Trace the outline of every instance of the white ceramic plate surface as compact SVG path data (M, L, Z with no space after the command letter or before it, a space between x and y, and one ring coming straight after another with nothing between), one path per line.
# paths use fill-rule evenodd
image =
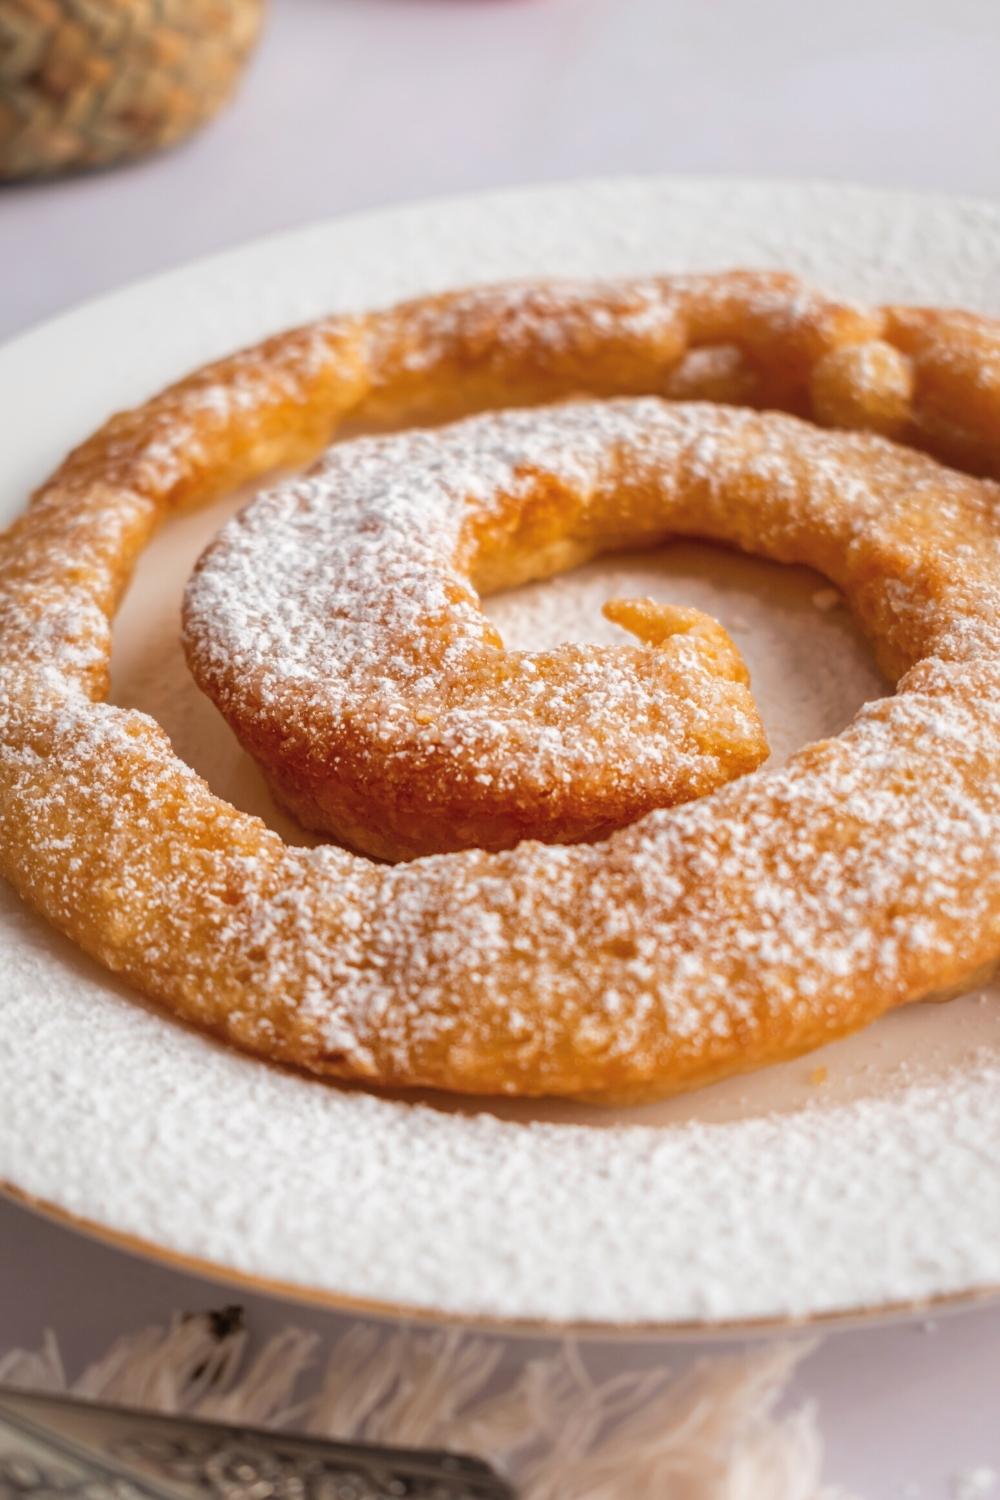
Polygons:
M821 1054L657 1106L605 1113L568 1105L388 1099L332 1087L242 1057L165 1018L72 949L2 889L0 902L0 1177L16 1192L102 1232L160 1254L345 1306L381 1307L514 1325L548 1322L661 1330L808 1319L977 1295L1000 1283L1000 1011L996 989L899 1013ZM595 275L747 265L793 268L835 291L872 299L947 301L1000 313L1000 208L818 185L662 179L561 187L445 202L334 222L269 239L127 289L62 317L0 349L0 522L11 518L64 452L114 409L137 401L197 364L298 320L464 283L534 275ZM822 579L688 543L644 556L617 557L488 603L510 642L528 645L559 638L615 639L598 606L623 584L717 612L746 651L777 758L814 736L837 733L864 699L886 690L845 613L815 607ZM232 504L174 522L147 553L116 630L114 699L156 713L180 750L218 790L293 838L304 837L275 812L254 768L186 675L176 639L179 595L193 560Z

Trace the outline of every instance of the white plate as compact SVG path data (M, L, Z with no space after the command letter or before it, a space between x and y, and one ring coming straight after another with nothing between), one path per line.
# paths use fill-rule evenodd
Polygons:
M4 890L0 901L0 1180L59 1212L153 1251L344 1305L383 1306L479 1320L688 1327L827 1316L979 1293L1000 1283L1000 1019L995 992L899 1013L822 1054L655 1107L606 1114L566 1105L416 1103L342 1090L244 1058L161 1016L56 937ZM0 350L1 517L12 516L66 448L106 417L206 359L302 318L461 283L535 274L599 274L751 264L797 269L833 290L870 298L947 300L1000 312L1000 209L831 186L664 180L565 187L448 202L326 224L255 244L129 289L56 320ZM777 752L842 726L864 698L881 690L865 650L842 613L814 607L815 578L688 545L645 557L617 558L490 605L512 640L529 641L545 631L599 637L598 605L624 573L647 590L716 610L746 649ZM252 767L184 673L175 639L180 585L225 508L177 521L148 552L116 633L115 698L156 711L181 751L223 792L282 828ZM537 607L541 588L558 590L561 614Z

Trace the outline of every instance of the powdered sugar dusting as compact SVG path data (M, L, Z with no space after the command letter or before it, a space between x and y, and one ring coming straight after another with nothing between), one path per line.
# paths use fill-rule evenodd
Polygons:
M717 756L728 747L739 770L759 761L757 724L746 690L712 672L695 637L677 636L667 659L632 648L598 652L568 645L545 653L497 652L466 575L478 569L466 538L474 533L513 533L520 506L550 480L567 493L562 531L574 530L570 487L582 496L574 546L578 556L600 548L603 532L623 532L615 493L623 448L642 443L647 458L689 444L697 434L697 419L665 421L666 408L652 403L566 406L557 413L514 413L462 423L443 434L412 433L337 447L308 475L257 501L226 527L201 564L186 595L186 638L195 672L231 718L253 723L255 735L293 749L307 740L324 747L338 734L378 762L443 764L450 788L467 776L504 799L542 796L549 814L561 784L590 805L597 825L604 797L653 786L667 803L680 786L689 796L715 785ZM667 521L650 507L632 520L638 539L654 535Z
M18 866L43 910L175 1008L268 1055L354 1076L480 1092L633 1094L707 1081L842 1035L893 1006L959 983L998 956L1000 797L992 771L1000 758L1000 614L997 486L969 479L872 436L821 431L792 417L645 399L474 418L444 433L364 440L335 450L312 476L281 489L229 527L238 542L201 573L209 655L221 634L252 697L275 706L274 733L301 734L283 686L291 680L308 696L346 690L345 711L376 722L396 705L388 656L410 651L412 626L452 611L458 640L486 628L453 557L461 552L466 515L492 523L491 496L541 485L583 497L575 523L585 546L622 535L619 510L634 514L626 539L670 531L703 535L824 570L842 587L903 682L899 697L870 704L839 739L804 750L779 773L748 778L698 805L650 815L601 844L559 850L526 843L495 858L477 849L386 871L328 849L291 850L216 799L174 758L153 725L91 704L55 676L41 759L16 657L8 666L6 800L28 858ZM248 616L248 555L265 581L263 607ZM317 592L336 626L332 674L329 631L302 604ZM424 691L419 648L401 677ZM79 867L66 865L67 827Z
M316 1087L215 1048L110 994L106 983L17 913L8 926L11 950L25 957L4 976L5 1024L0 1040L7 1094L0 1171L77 1211L225 1264L362 1296L501 1315L654 1320L806 1311L938 1292L998 1279L996 1197L987 1188L1000 1128L996 1069L969 1069L932 1087L833 1111L818 1108L781 1121L751 1120L726 1128L584 1130L505 1126L483 1116L467 1119ZM462 261L459 237L442 221L434 258L457 281L478 267ZM591 212L586 199L557 219L555 237L572 254ZM801 236L803 258L820 262L830 215L824 210L822 231ZM752 254L761 214L757 204L738 244ZM867 242L876 262L885 236L852 234L852 254ZM919 707L929 733L943 724L929 700ZM538 220L537 198L522 208L524 230ZM879 754L877 726L872 725L865 753ZM655 237L656 214L644 218L642 234ZM632 254L628 227L622 226L623 259ZM675 228L668 215L656 256ZM322 276L337 246L324 245ZM48 997L40 1026L39 989Z
M1000 1132L1000 1069L980 1066L883 1098L719 1125L585 1127L503 1123L485 1113L466 1116L336 1091L269 1069L171 1025L113 991L91 965L54 950L47 934L4 893L0 921L6 954L0 1065L11 1080L0 1138L0 1175L79 1214L234 1270L335 1294L475 1316L645 1323L800 1315L883 1300L906 1301L1000 1279L1000 1215L995 1194L984 1191L989 1142ZM28 1080L20 1044L27 1033L37 1039ZM36 997L42 984L48 998L42 1026Z
M607 1064L654 1069L665 1029L674 1056L750 1051L786 1015L819 1038L836 1033L860 992L920 993L921 975L948 970L957 926L976 931L985 956L993 950L997 882L981 873L1000 830L1000 799L987 769L1000 759L997 590L969 551L969 618L919 583L939 549L910 523L928 496L945 537L950 513L962 535L980 517L988 556L997 551L987 510L994 493L874 439L816 432L789 418L638 400L473 419L446 433L370 440L334 451L313 475L258 503L229 527L220 566L203 571L197 602L209 647L231 655L256 694L270 691L267 675L313 684L324 694L347 692L368 712L387 671L379 652L398 652L407 628L466 588L461 575L441 576L468 511L530 470L597 493L622 450L676 477L676 500L655 525L740 539L738 496L748 472L768 487L753 509L754 547L799 561L825 556L854 590L851 556L878 549L892 571L880 626L904 665L921 654L949 620L945 661L928 661L906 695L871 705L840 740L794 758L786 771L741 783L701 804L646 819L600 848L568 852L523 848L494 862L472 853L460 875L454 862L430 861L379 876L386 923L366 929L376 960L337 987L359 1033L378 1019L381 1049L401 1071L415 1037L431 1036L445 1015L453 1058L469 1044L445 999L455 985L473 990L490 1027L500 1028L515 1069L544 1074L547 1051L558 1046L568 976L555 957L588 932L588 971L570 981L588 995L575 1031L576 1046ZM334 640L302 604L318 591L339 625ZM466 604L453 605L458 631L482 632L482 618L466 591ZM417 529L438 572L414 575L408 561ZM510 1001L531 994L531 1024ZM977 677L977 702L962 686L964 672ZM419 686L420 659L403 675Z

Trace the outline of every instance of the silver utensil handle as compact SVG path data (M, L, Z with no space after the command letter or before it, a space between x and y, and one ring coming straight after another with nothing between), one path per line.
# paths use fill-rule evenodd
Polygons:
M515 1500L514 1491L483 1460L436 1451L328 1441L84 1401L0 1386L0 1500L398 1500Z

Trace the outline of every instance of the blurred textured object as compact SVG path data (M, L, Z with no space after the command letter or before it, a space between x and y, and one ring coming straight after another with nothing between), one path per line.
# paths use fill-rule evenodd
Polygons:
M264 0L0 0L0 180L102 166L176 143L211 117L231 93L259 34Z

